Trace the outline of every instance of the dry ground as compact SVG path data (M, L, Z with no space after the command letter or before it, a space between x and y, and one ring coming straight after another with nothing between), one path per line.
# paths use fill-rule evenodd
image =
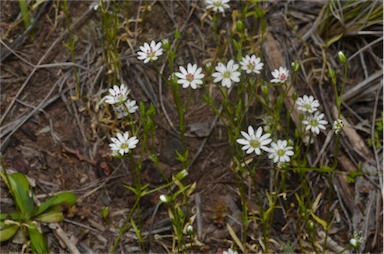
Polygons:
M108 144L113 130L123 128L106 107L96 105L107 92L108 65L103 62L99 14L89 8L91 1L69 2L72 32L77 35L76 53L81 89L81 98L76 101L70 100L74 93L74 65L63 64L71 61L70 54L64 45L67 40L64 15L55 1L44 2L33 13L35 20L32 33L24 35L17 1L1 1L1 96L0 100L1 152L7 167L23 172L36 181L35 193L41 199L58 192L71 190L80 197L76 207L66 212L66 220L59 225L82 253L103 253L108 252L135 198L123 185L131 182L130 167L126 161L110 159ZM364 251L382 253L382 198L381 193L382 149L368 145L374 124L382 115L382 32L382 26L366 28L380 33L347 33L325 52L329 61L337 67L337 50L343 50L347 56L354 56L348 61L349 73L343 101L342 113L349 128L343 135L341 153L338 159L341 170L348 172L356 170L358 165L366 172L377 172L360 178L352 184L347 183L345 174L334 175L333 186L327 186L325 178L310 172L307 179L313 183L313 198L331 188L334 202L330 204L336 220L330 232L329 252L336 252L347 245L353 231L362 231L368 240ZM182 29L181 51L176 59L177 66L191 62L202 63L211 57L215 48L208 18L204 16L203 3L186 1L131 1L127 13L133 19L142 17L142 22L133 22L119 30L121 61L124 79L136 100L156 104L156 146L160 156L162 167L169 175L181 169L175 158L174 150L180 148L180 140L166 117L175 124L177 119L170 93L164 83L160 84L155 72L136 59L135 52L144 41L153 39L157 41L171 36L177 27ZM225 227L225 223L230 223L239 235L241 228L234 221L241 208L239 196L235 189L225 130L196 92L193 105L187 116L188 136L187 142L191 152L190 182L197 182L196 194L190 203L200 208L203 226L197 233L203 246L194 248L194 252L217 253L230 246L231 238ZM296 59L302 60L302 70L293 88L300 94L313 94L320 101L329 123L334 119L334 95L330 82L324 73L324 35L318 26L325 3L314 1L285 3L276 1L266 4L268 26L264 46L266 73L281 65L289 66ZM151 223L158 199L158 194L144 199L143 225L145 234L152 234L146 242L146 249L155 252L165 252L164 246L171 246L171 228L164 206L157 211L155 221ZM282 209L275 209L270 247L274 252L281 252L288 242L296 242L295 209L289 209L294 197L281 201ZM313 165L332 164L334 141L329 127L316 141L308 159ZM117 249L118 253L135 253L140 252L133 230L124 235ZM57 231L44 226L52 253L68 252L67 247L60 242ZM161 185L155 166L148 161L143 168L143 181L155 186ZM259 170L257 182L261 193L269 189L269 173L267 167ZM260 250L258 239L262 231L257 224L253 224L248 237L255 250ZM4 212L14 209L2 184L1 208ZM3 253L19 252L22 246L8 241L1 246ZM111 213L108 222L101 217L101 207L109 207ZM298 186L298 178L292 173L287 184L293 189ZM251 109L248 122L257 121L256 109ZM220 28L224 35L232 28L224 22ZM318 216L325 216L327 204L322 204ZM250 210L260 210L250 199Z

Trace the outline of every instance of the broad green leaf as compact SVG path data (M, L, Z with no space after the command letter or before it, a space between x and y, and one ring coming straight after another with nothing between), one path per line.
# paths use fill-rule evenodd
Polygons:
M64 216L62 212L60 211L53 211L49 210L49 211L42 214L36 217L33 217L34 220L41 222L48 223L52 223L59 222L64 220Z
M39 207L35 213L34 212L33 216L37 216L41 214L45 211L52 208L57 208L57 206L66 205L71 206L75 204L77 199L76 195L70 192L63 192L65 193L60 193L52 197L47 200L41 205Z
M2 229L0 231L0 242L6 241L13 237L15 235L19 228L19 226L15 224L13 224L4 226L2 224Z
M36 226L32 224L29 228L28 226L28 231L31 242L31 246L34 253L49 253L48 245L47 244L46 240L42 234L37 228Z
M16 204L20 211L23 216L27 219L29 219L33 210L34 202L31 196L31 192L29 183L26 177L22 174L17 172L9 176L9 181L12 194L14 197Z

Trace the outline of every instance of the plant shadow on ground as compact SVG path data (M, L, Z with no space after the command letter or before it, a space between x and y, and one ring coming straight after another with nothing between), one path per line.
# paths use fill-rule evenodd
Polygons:
M1 152L7 167L24 173L36 182L34 192L40 200L62 191L73 191L79 198L76 206L66 211L66 220L59 224L81 252L98 253L108 252L136 198L123 184L132 184L131 166L127 160L117 160L110 157L109 143L114 131L127 127L117 120L109 107L98 103L106 94L112 79L111 66L104 59L99 13L90 8L91 1L69 2L70 25L77 40L75 44L77 71L80 87L81 99L73 100L76 82L73 65L57 64L71 62L71 56L64 44L68 39L66 33L65 16L56 2L47 1L31 12L36 17L31 34L23 35L24 29L17 21L19 12L17 2L3 2L1 17L2 44L1 61ZM357 33L364 30L382 31L382 24L363 27L353 27L354 23L349 23L343 28L334 20L324 28L319 24L327 3L307 1L288 4L281 2L264 3L267 30L262 48L266 66L264 75L270 78L270 72L280 66L290 66L292 61L301 60L302 71L293 85L298 94L312 94L319 100L328 119L334 119L334 96L330 80L322 71L324 61L324 41L335 40L326 50L333 68L337 71L337 52L342 49L349 57L349 76L343 99L342 114L355 131L344 134L339 158L341 174L336 175L330 187L324 177L314 172L308 173L306 180L311 183L313 199L332 189L331 203L319 205L317 216L327 218L330 205L334 220L329 236L326 252L338 252L348 245L352 233L359 229L366 232L365 252L382 253L382 201L380 185L382 159L380 147L372 146L372 126L381 119L382 97L382 42L375 33ZM121 3L121 13L127 17L118 30L120 61L123 79L131 91L130 96L141 102L154 104L157 112L155 119L156 127L155 145L161 162L156 167L149 159L144 161L141 175L143 183L155 187L163 184L158 166L168 177L180 171L181 165L176 159L175 150L181 150L181 144L177 130L177 118L170 89L151 67L137 60L137 48L147 41L168 38L172 41L176 28L182 31L178 54L175 59L175 66L184 66L190 62L202 65L214 60L216 49L211 20L206 16L203 1L134 1ZM196 233L201 245L193 247L192 252L219 253L235 245L226 225L230 224L237 235L242 235L241 219L242 205L235 185L233 168L225 129L198 92L191 96L190 108L186 116L187 134L186 141L192 162L188 181L197 183L196 193L189 202L201 212L200 225ZM279 208L273 210L269 247L270 252L288 251L292 242L294 251L314 251L307 241L298 247L297 199L291 194L278 199ZM162 253L172 246L172 230L165 206L158 207L160 193L155 193L142 199L142 226L147 251ZM316 139L308 158L312 164L327 165L332 164L334 143L329 130ZM270 188L271 174L269 160L260 162L255 181L244 175L248 194L256 188L262 197ZM137 253L141 251L134 231L127 231L121 239L116 252ZM246 236L252 250L262 253L262 227L255 221L250 227ZM68 251L55 230L43 225L51 252L56 253ZM3 182L1 185L1 211L6 212L14 209ZM256 105L249 109L247 123L258 123L262 121L263 111ZM301 184L297 173L291 172L287 176L287 189L294 190ZM250 216L259 214L260 208L254 200L255 196L249 195L247 204ZM22 246L9 241L2 244L2 252L19 252ZM348 182L351 172L357 172L359 167L366 172L377 172ZM218 27L223 38L231 32L229 23L222 21ZM211 89L217 105L222 100L218 91ZM102 210L106 206L109 210L109 218L103 218ZM249 16L245 22L260 26ZM243 2L230 3L240 10ZM181 93L182 98L189 98L189 92ZM294 125L293 120L279 126ZM319 244L325 235L318 234ZM250 30L248 36L259 36ZM232 16L228 14L224 19L231 20ZM355 211L358 203L360 212Z

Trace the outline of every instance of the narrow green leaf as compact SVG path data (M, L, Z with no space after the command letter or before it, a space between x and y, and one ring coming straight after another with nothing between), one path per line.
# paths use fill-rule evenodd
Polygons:
M311 215L317 222L323 226L324 230L327 230L328 226L327 222L321 219L317 216L311 211L309 211Z
M32 224L31 227L28 227L28 231L31 242L31 245L33 252L38 253L49 253L48 245L47 244L46 240L42 234L37 228L36 226Z
M137 190L132 186L126 185L124 184L123 186L128 189L132 191L136 196L139 195L139 191Z
M74 194L70 192L63 192L65 193L61 193L54 196L45 201L37 210L33 215L33 216L37 216L41 214L45 211L52 208L57 208L58 206L65 205L71 206L75 204L77 199L77 196Z
M328 47L342 38L343 34L338 34L340 35L337 35L330 39L326 42L326 47Z
M136 235L141 243L142 240L143 241L140 230L137 226L133 219L131 217L131 224L134 230Z
M22 13L24 25L26 29L31 25L31 21L27 4L27 1L25 0L19 0L19 5L21 13Z
M229 232L232 238L241 250L243 253L245 249L239 238L237 236L235 232L231 226L227 223L226 225L227 225L228 232Z
M15 235L19 228L19 226L15 224L11 224L11 225L2 226L2 229L0 231L0 242L6 241L13 237Z

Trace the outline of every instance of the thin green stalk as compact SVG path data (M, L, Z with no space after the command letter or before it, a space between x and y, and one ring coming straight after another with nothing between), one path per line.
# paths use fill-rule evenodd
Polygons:
M70 21L69 18L69 12L68 7L67 0L63 0L63 11L65 15L66 26L68 31L68 37L69 35L68 43L65 45L71 53L71 58L73 63L77 62L76 61L75 48L76 38L77 37L72 34ZM78 67L75 66L73 67L75 79L75 90L76 96L72 99L76 100L80 98L80 82L78 72Z
M120 241L121 238L125 232L129 230L130 227L128 227L129 222L131 217L132 217L133 213L136 209L136 208L139 204L140 200L140 198L137 198L126 219L123 225L120 229L119 233L115 240L109 253L111 254L116 252L115 251L115 250L117 246Z
M30 24L31 26L31 21L27 4L26 0L18 0L19 4L19 7L22 14L24 25L25 29L29 28Z

